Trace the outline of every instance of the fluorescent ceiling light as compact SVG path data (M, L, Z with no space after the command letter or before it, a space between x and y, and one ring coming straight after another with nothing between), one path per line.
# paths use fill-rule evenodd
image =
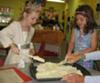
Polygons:
M48 0L46 1L55 2L64 3L64 0Z

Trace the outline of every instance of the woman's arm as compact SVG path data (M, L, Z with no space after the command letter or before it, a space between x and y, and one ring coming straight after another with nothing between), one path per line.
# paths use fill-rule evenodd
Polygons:
M67 54L71 54L74 46L75 37L74 36L74 29L71 34L71 37L69 42Z
M14 36L13 29L14 27L15 29L15 27L14 23L12 23L6 27L2 30L0 32L0 41L4 48L6 48L10 46L13 42L13 40L12 40Z
M10 47L11 51L17 54L19 54L20 51L17 45L13 43L10 45Z
M32 42L30 44L30 48L29 53L30 55L34 55L36 52L34 48L34 46Z
M91 37L92 37L91 40L91 48L86 48L86 49L82 51L77 53L72 54L71 53L69 57L66 55L67 60L71 63L74 63L81 59L85 58L87 56L85 54L93 51L96 50L97 40L97 38L96 31L94 31ZM74 56L75 55L77 56Z

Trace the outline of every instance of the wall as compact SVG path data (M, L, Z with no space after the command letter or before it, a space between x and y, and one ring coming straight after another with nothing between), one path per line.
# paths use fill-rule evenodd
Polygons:
M12 9L12 15L14 19L17 19L19 16L23 7L24 3L26 0L0 0L0 7L3 7L1 6L6 7L11 7ZM49 2L46 4L46 8L47 8L51 6L55 8L55 11L56 9L59 14L60 14L60 18L61 18L61 14L64 9L65 5L62 3L55 3Z
M93 9L94 10L94 14L96 14L96 9L95 11L96 5L96 0L70 0L68 4L69 4L68 9L69 7L69 14L70 16L74 16L75 10L79 5L86 4L90 5Z
M97 14L97 12L95 10L96 6L96 2L100 2L100 0L69 0L69 2L65 4L61 3L55 3L49 2L46 4L46 8L50 7L50 6L54 7L57 12L58 12L60 16L59 15L60 21L62 21L61 17L62 15L62 11L65 11L66 16L65 16L65 20L67 15L68 16L72 16L70 17L74 16L75 9L81 4L85 4L83 3L89 4L93 9L96 16ZM24 3L26 0L0 0L0 7L4 6L5 7L11 7L12 9L12 16L15 20L16 19L19 17L23 7ZM67 9L66 11L66 7L67 5Z
M80 3L81 0L70 0L69 4L68 2L69 6L68 4L69 14L69 16L72 16L70 17L74 16L75 9L77 8Z
M48 9L50 7L54 7L54 8L59 15L60 22L61 20L62 22L61 16L62 18L62 12L64 11L65 5L64 3L59 3L51 2L47 2L45 8Z
M13 10L11 10L12 14L12 17L15 19L17 19L19 16L23 7L25 0L0 0L0 7L9 7Z
M100 26L100 11L96 11L96 20L98 25ZM96 0L96 4L99 3L100 5L100 0Z

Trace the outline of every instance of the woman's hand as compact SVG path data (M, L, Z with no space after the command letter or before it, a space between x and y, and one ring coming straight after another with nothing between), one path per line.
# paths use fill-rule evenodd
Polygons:
M67 82L65 83L84 83L84 76L78 75L80 74L76 74L72 73L74 74L69 74L64 76L62 79L63 80Z
M35 50L34 49L30 49L29 52L30 55L34 55L35 54Z
M67 57L66 59L68 63L74 63L81 59L83 55L77 54L78 55L74 54L72 54L68 56Z
M16 44L12 43L14 44L11 44L11 51L15 53L15 54L19 54L19 50Z
M67 59L71 54L72 53L67 53L65 57L65 61L67 61Z

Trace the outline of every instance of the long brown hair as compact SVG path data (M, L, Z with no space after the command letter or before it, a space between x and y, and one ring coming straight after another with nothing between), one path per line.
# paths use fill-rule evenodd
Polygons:
M84 33L86 34L90 32L93 32L95 30L93 29L97 27L97 25L95 21L93 13L93 9L88 5L83 5L79 6L76 10L75 16L76 15L80 14L86 17L87 19L87 24L84 29ZM74 21L74 27L78 29L80 29L76 22L76 18Z
M27 0L25 3L23 10L19 19L19 20L23 19L23 16L24 12L28 14L32 12L33 11L35 11L40 5L41 7L45 6L46 0Z

